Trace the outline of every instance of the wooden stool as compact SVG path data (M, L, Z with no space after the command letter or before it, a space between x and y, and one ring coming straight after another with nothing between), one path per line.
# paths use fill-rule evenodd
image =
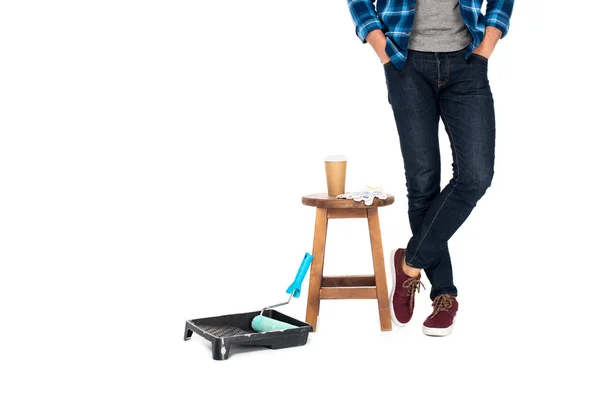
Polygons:
M306 321L312 325L315 332L321 299L377 299L378 303L381 331L388 331L392 329L382 243L378 213L378 207L386 206L394 203L394 197L388 194L385 200L375 198L372 204L368 206L363 201L359 202L352 199L338 199L325 193L306 195L301 199L304 205L316 207L316 217L313 248L313 258L311 267L309 289L307 304ZM374 271L374 275L340 276L323 276L323 269L328 220L334 218L367 218L370 238Z

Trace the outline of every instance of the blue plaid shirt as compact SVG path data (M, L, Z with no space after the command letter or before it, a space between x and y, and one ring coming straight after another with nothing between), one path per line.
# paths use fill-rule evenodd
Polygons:
M386 37L386 45L385 49L393 64L399 69L403 68L408 52L408 44L415 14L416 0L378 0L375 7L375 0L347 0L353 22L355 26L355 33L362 42L366 44L366 36L375 29L381 29ZM510 16L512 12L514 0L488 0L485 17L481 12L483 0L458 0L462 18L473 38L467 49L466 58L470 56L473 50L482 42L486 26L494 26L502 31L502 39L508 33Z

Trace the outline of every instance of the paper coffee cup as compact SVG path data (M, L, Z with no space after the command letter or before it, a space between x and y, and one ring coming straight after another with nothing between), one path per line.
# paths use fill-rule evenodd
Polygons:
M336 196L345 193L346 170L347 160L344 155L330 155L325 158L325 165L328 194L330 196Z

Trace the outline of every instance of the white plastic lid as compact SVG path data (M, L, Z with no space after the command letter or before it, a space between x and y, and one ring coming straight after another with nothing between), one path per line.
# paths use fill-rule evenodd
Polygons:
M337 155L329 155L325 157L325 162L334 162L347 161L346 156L344 155L339 154Z

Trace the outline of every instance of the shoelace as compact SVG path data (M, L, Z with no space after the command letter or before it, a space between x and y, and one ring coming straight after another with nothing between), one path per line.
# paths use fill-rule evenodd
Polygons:
M453 297L449 295L445 294L444 294L437 296L434 300L432 304L434 308L434 311L430 318L432 318L440 312L443 311L448 311L452 307L453 301Z
M410 309L412 310L414 307L414 299L415 291L420 293L420 289L421 285L425 291L425 287L423 283L419 280L420 276L420 274L417 278L413 278L411 277L408 279L403 283L403 287L407 289L407 294L411 295L410 296Z

